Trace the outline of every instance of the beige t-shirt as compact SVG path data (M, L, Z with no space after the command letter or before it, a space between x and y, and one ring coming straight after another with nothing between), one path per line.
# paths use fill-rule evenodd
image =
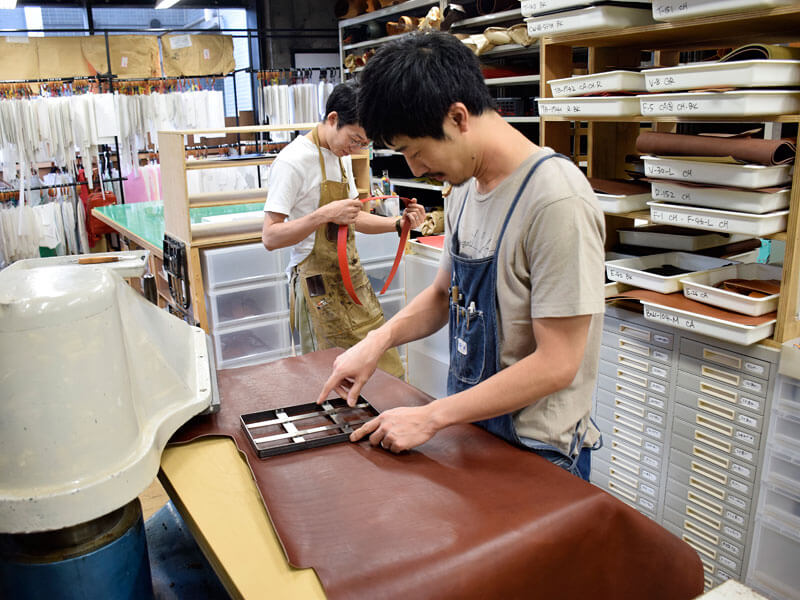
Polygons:
M536 351L531 319L593 314L582 364L570 386L535 402L515 413L514 422L518 436L549 443L567 453L577 422L581 433L587 428L597 374L604 308L604 217L588 180L571 161L556 157L543 161L527 184L510 220L499 249L497 270L498 329L501 369ZM488 194L478 194L474 178L453 189L446 208L445 244L440 266L450 272L450 236L463 202L468 198L460 223L461 255L470 258L486 257L494 252L500 229L516 193L533 164L553 150L542 147ZM592 445L600 434L591 426L583 445Z

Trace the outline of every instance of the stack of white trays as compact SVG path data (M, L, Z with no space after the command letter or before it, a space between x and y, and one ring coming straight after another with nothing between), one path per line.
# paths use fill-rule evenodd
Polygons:
M584 96L588 94L627 92L638 92L646 89L643 74L632 71L617 70L595 74L576 76L549 81L554 98L538 98L540 115L552 115L572 117L576 119L594 117L624 117L640 115L640 102L638 96L622 95L600 96Z
M795 0L652 0L652 15L654 19L661 21L676 21L686 19L763 9L792 4Z
M653 24L651 0L633 0L633 2L642 6L631 6L631 2L620 3L608 2L596 2L592 0L522 0L521 10L527 24L529 37L538 37L581 32L607 30Z
M254 243L204 250L200 255L206 290L206 307L218 368L227 368L257 364L290 356L292 351L288 314L288 283L285 271L289 256L289 250L267 251L262 244Z
M746 234L752 236L763 236L785 231L788 220L789 192L768 188L780 188L791 182L792 165L767 166L748 164L732 164L650 156L642 156L647 177L670 181L651 181L653 200L650 204L652 222L720 232ZM712 186L720 182L742 189L734 190ZM690 184L710 184L711 187L680 185L680 181Z

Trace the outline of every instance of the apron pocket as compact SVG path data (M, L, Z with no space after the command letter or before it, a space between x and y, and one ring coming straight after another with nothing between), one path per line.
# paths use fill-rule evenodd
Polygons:
M486 336L484 315L482 311L477 311L470 316L467 323L466 312L461 307L451 304L450 324L453 324L450 344L450 371L457 380L469 385L474 385L482 381L485 365L486 347ZM462 312L458 315L457 324L455 313L458 309Z

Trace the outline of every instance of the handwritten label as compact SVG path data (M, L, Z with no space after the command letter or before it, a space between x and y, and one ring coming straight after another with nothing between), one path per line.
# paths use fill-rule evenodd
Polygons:
M658 461L653 458L643 454L642 458L642 462L645 464L654 468L658 468L659 464Z
M654 334L653 338L654 342L663 345L667 345L671 346L672 342L672 338L673 337L659 334ZM654 355L655 357L655 352Z
M532 36L556 32L565 28L566 24L562 19L547 19L549 20L533 21L528 21L528 34Z
M646 83L648 90L667 89L672 89L676 87L676 80L674 76L668 75L650 75L646 77Z
M644 313L646 319L667 323L672 326L690 330L696 330L697 326L693 318L677 315L669 314L662 311L656 310L646 305Z
M656 413L648 412L647 415L647 419L650 421L660 425L663 425L663 417L660 415Z
M653 358L664 362L669 362L669 356L667 353L656 350L653 350L652 353Z
M170 45L173 50L178 49L190 47L192 46L191 36L188 34L174 36L169 38L170 40Z
M654 454L660 455L661 454L660 447L657 445L651 442L645 441L644 444L644 448L648 451Z
M666 378L667 376L667 371L664 369L659 367L653 366L651 366L651 373L659 377Z
M732 544L724 540L720 540L720 547L728 552L737 556L739 555L739 549Z
M203 57L205 60L209 60L211 58L209 49L205 48L203 50Z
M640 483L639 486L640 491L654 497L656 496L656 491L653 487L648 485L644 483Z
M706 291L693 288L689 287L684 287L684 292L687 297L704 299L708 298L708 294Z
M607 266L607 274L610 279L618 281L633 281L633 276L630 272L620 270L611 266Z
M640 103L641 107L641 111L643 115L669 115L692 114L698 114L706 110L706 103L698 100L670 100L650 101L641 99Z
M655 511L655 504L649 500L645 498L641 497L638 503L647 509L653 511Z
M659 393L665 394L666 392L666 387L663 385L653 381L651 381L649 385L649 388Z
M127 68L128 64L128 57L126 56L122 56L121 59L121 68Z
M760 401L751 399L746 397L740 397L739 403L744 407L752 409L758 411L760 410Z
M651 220L656 223L662 223L678 225L685 225L689 227L719 231L728 231L732 227L729 219L707 216L695 215L677 212L652 205L651 206Z
M580 103L564 103L552 104L543 102L539 102L539 108L540 114L547 115L568 115L581 113L583 108Z
M665 405L665 404L662 400L652 397L648 397L648 403L654 407L663 409Z
M742 533L734 528L727 526L723 526L723 532L733 538L737 540L742 540Z
M609 88L608 82L602 79L591 79L572 82L566 82L559 84L551 84L551 88L554 96L565 96L582 95L605 90Z
M645 427L645 433L651 437L658 439L661 439L662 435L661 431L655 429L651 427Z
M691 0L685 0L680 1L670 0L653 0L652 8L654 17L657 19L667 19L671 17L675 17L685 15L691 10Z
M657 483L658 481L658 476L655 474L649 471L643 469L641 472L642 477L653 483Z
M725 510L725 517L729 520L741 525L744 525L745 521L743 517L729 510Z
M731 488L735 489L743 493L749 493L750 486L740 482L734 479L732 479L729 484Z
M743 387L753 391L761 392L764 389L761 383L750 380L745 379L742 383Z
M760 375L764 374L765 370L763 366L749 362L745 362L744 365L745 370Z
M737 473L746 477L751 477L751 470L744 466L737 463L731 463L731 470Z
M742 414L738 415L738 421L746 426L755 427L757 426L757 420L749 416Z
M730 559L724 556L720 555L718 558L719 563L729 568L733 569L737 569L736 563ZM729 575L718 569L718 575L725 579L730 579Z
M746 502L738 497L729 495L728 497L728 501L735 506L744 509L746 508Z

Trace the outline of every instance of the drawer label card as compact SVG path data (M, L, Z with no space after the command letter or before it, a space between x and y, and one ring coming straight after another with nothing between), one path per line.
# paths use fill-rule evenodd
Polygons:
M648 435L657 439L661 439L662 434L661 431L651 427L645 427L645 433Z
M757 420L749 416L742 414L738 415L738 421L743 424L748 426L755 427L757 426Z
M739 531L728 526L723 526L723 532L733 538L737 540L742 540L742 533Z
M651 373L654 375L659 376L657 377L667 378L667 372L665 369L655 366L651 366Z
M734 479L730 479L730 487L738 491L745 493L749 493L749 486L738 481Z
M735 433L735 438L739 440L752 445L755 444L755 439L754 435L741 431L737 430ZM748 460L752 460L752 453L746 452ZM744 457L744 453L740 455Z
M649 481L653 483L657 483L658 479L657 475L654 474L649 471L643 469L641 472L641 476Z
M611 279L623 281L633 281L633 276L631 273L619 270L614 268L610 266L607 266L607 270L608 276Z
M728 495L728 501L735 506L745 509L746 507L746 502L743 500L737 497L732 495Z
M752 409L757 411L760 410L760 401L751 399L746 397L740 397L739 403L744 407Z
M663 409L665 405L665 404L662 400L652 397L648 397L648 403L655 407Z
M645 441L644 444L645 449L655 454L660 454L660 450L658 446L657 445L650 442Z
M639 501L640 505L641 505L648 509L652 511L655 511L655 504L649 500L643 497L640 497Z
M719 556L718 559L719 563L731 569L736 569L736 563L730 559L724 556Z
M738 457L749 461L753 461L753 453L739 448L734 448L734 454Z
M669 336L664 335L660 334L654 334L653 336L653 340L657 343L664 345L671 345L672 338Z
M651 218L653 222L680 225L685 225L696 228L708 229L718 231L728 231L730 227L729 219L680 213L651 205ZM688 329L697 329L693 319L669 315L656 311L649 310L646 306L645 313L651 320L658 320ZM688 169L683 172L682 179L691 179L692 170ZM647 174L654 177L663 176L663 173L651 173L649 168ZM680 173L672 173L673 178Z
M744 525L744 518L737 514L729 510L725 510L725 517L729 520L741 525Z
M656 496L656 490L652 487L646 484L640 482L639 487L639 488L642 492L654 497Z
M763 390L762 384L751 380L744 379L742 383L744 387L750 390L760 392Z
M720 540L720 547L724 550L728 551L730 553L738 556L739 552L738 548L732 544L724 540Z
M663 385L659 383L651 381L649 385L650 389L651 389L659 393L665 394L666 392L666 387Z
M669 357L667 353L662 352L658 350L653 350L652 353L653 358L666 362L670 361L669 360Z
M763 366L749 362L744 362L744 368L748 371L760 375L764 374L765 370Z
M748 468L741 465L737 463L731 463L731 470L741 475L749 477L751 474L751 470Z
M648 412L647 415L647 419L651 421L660 425L664 424L663 423L663 418L660 414L656 413Z
M658 468L658 461L646 455L642 455L642 461L643 463L655 468Z

